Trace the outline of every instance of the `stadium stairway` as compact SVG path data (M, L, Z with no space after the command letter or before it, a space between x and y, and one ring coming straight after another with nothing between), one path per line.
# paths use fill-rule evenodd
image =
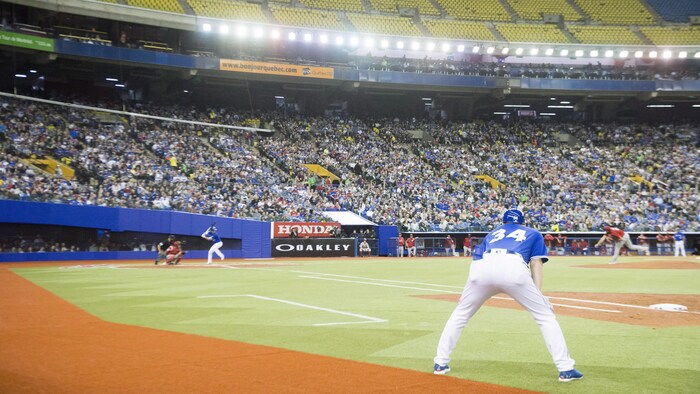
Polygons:
M347 14L340 11L336 13L338 17L338 18L345 28L346 31L357 31L357 28L355 27L347 16Z
M439 11L440 15L440 18L445 18L446 15L447 17L447 13L443 7L435 0L427 0Z
M422 22L422 21L419 15L417 15L411 19L413 20L415 26L420 30L423 36L428 37L432 36L432 34Z
M493 35L499 41L506 42L509 40L506 40L504 36L498 31L493 23L493 22L488 21L490 22L484 22L486 26Z
M649 12L654 18L656 25L660 24L665 21L664 20L662 16L657 12L655 8L650 5L646 0L638 0Z
M369 0L361 0L363 6L365 10L364 12L369 13L373 10L372 6Z
M589 22L591 19L589 15L573 0L566 0L568 4L582 16L584 21L585 21ZM576 42L578 41L573 41Z
M575 37L571 32L567 30L565 26L563 26L559 28L562 32L567 38L571 43L579 43L581 42L577 39Z
M514 22L518 20L518 16L514 9L511 6L506 0L499 0L504 9L508 12L510 16L512 21Z
M640 38L645 45L654 45L654 43L641 32L638 26L630 26L630 30L638 37Z
M196 15L195 11L193 9L186 0L178 0L178 1L187 15Z
M261 4L260 3L261 10L266 19L271 23L276 24L280 24L280 23L274 16L272 12L269 7L269 2L266 1Z

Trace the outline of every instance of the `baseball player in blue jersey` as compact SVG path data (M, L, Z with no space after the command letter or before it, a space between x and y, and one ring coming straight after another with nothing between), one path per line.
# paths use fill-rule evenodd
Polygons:
M679 230L673 235L675 248L674 251L674 257L679 257L679 252L682 257L686 257L685 244L685 237L684 233L680 230Z
M524 226L524 215L519 209L506 210L503 216L503 224L494 230L485 237L479 249L480 256L475 252L468 279L457 306L447 322L440 339L434 361L434 374L444 374L450 371L449 363L450 357L464 328L469 320L488 299L500 292L506 293L528 310L539 326L548 349L559 372L559 381L566 382L583 378L583 374L574 369L575 362L569 355L564 336L553 312L553 308L541 292L543 264L548 261L547 252L543 237L537 230Z
M201 237L213 242L213 244L210 248L208 252L208 257L207 264L212 264L212 256L214 252L219 256L222 261L224 260L224 254L218 250L224 245L217 233L216 227L212 225L201 235Z

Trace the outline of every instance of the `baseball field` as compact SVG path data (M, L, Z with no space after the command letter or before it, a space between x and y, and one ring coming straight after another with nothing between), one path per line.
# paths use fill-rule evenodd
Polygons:
M469 258L379 258L234 260L208 266L197 260L187 260L179 266L156 266L147 261L0 264L0 393L165 392L515 392L522 390L555 393L687 393L700 391L700 259L625 256L614 266L604 257L554 257L544 268L544 293L550 297L577 368L585 375L583 380L561 384L537 326L528 313L502 293L485 305L468 324L453 355L450 375L438 376L431 374L437 341L467 279ZM688 311L662 311L648 306L665 303L686 305Z

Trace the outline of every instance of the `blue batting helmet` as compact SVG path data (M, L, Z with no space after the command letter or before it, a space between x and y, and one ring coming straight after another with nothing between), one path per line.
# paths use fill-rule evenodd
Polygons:
M524 216L523 212L517 209L509 209L504 213L503 218L503 223L511 223L524 224Z
M214 226L211 226L210 229L211 232L216 232L217 230L218 229Z

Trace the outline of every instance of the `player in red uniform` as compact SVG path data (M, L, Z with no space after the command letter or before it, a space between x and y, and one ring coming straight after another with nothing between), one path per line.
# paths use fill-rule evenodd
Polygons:
M171 265L175 265L180 262L183 255L183 251L181 250L179 241L174 241L172 245L169 246L165 253L166 255L166 260L167 264Z
M615 264L622 248L626 246L629 250L644 251L645 255L649 256L649 250L648 246L636 245L632 244L629 235L619 228L608 226L604 227L606 234L596 243L595 247L598 247L610 239L614 244L614 250L612 258L609 264Z
M463 249L464 255L465 257L472 254L471 247L471 235L469 234L464 238L463 243Z
M401 234L400 233L397 239L397 247L398 257L404 257L404 250L405 240Z
M454 256L455 248L455 243L453 238L448 234L445 239L444 242L444 246L446 254L446 256Z
M408 235L410 236L406 240L406 246L408 250L408 257L416 257L416 252L415 241L416 241L412 234Z

